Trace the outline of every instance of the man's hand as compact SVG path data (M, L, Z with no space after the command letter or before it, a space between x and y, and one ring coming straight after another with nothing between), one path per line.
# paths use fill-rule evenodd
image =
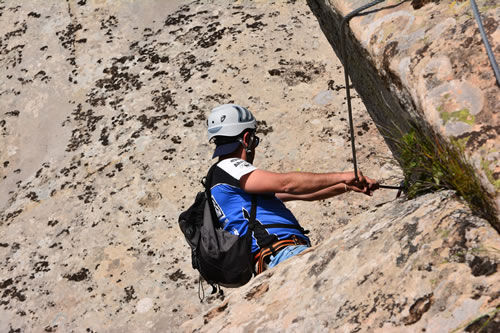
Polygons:
M345 183L348 189L357 192L363 193L371 196L375 190L379 188L379 183L375 180L364 176L361 171L358 171L358 179L357 182L354 176L354 172L352 172L349 178Z

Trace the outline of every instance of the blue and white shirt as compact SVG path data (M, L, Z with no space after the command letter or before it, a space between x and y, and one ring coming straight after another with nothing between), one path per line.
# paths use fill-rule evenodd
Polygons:
M248 231L248 221L250 214L252 203L252 194L244 192L240 186L240 181L241 177L252 172L258 168L240 158L230 158L219 162L213 173L211 188L212 199L217 216L220 223L223 228L235 235L243 236ZM286 208L283 202L272 193L270 194L258 194L257 199L256 222L264 225L277 224L294 225L299 227L299 223L290 210ZM266 229L268 233L276 235L278 240L287 239L294 235L309 242L308 238L298 229L283 227L274 227ZM252 237L252 254L260 250L255 238L256 237Z

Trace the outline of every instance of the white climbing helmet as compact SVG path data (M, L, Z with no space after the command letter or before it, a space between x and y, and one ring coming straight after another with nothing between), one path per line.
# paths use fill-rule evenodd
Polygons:
M224 104L212 109L207 121L208 131L208 139L210 140L214 137L218 136L229 137L237 136L247 129L256 129L256 119L249 110L244 107L234 104Z

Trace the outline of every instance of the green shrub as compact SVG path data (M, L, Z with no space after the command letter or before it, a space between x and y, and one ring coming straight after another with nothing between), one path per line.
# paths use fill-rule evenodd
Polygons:
M412 198L430 192L442 190L453 190L467 202L474 213L488 220L496 230L500 232L500 224L498 220L496 208L492 198L483 187L475 170L465 154L463 145L457 140L448 141L430 130L426 131L412 125L410 130L405 134L400 132L399 139L395 139L391 134L390 138L399 150L399 161L403 170L408 197Z

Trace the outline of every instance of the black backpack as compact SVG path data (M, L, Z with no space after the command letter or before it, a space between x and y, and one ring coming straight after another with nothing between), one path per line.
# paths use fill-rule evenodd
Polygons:
M249 220L249 231L241 237L222 229L216 216L211 197L212 174L217 164L214 164L202 182L205 187L205 191L200 192L196 195L195 202L185 211L181 213L178 220L180 228L192 250L192 266L199 271L201 275L214 289L213 294L216 290L216 286L239 287L247 283L251 278L254 272L254 267L251 248L252 244L252 233L255 227L257 197L252 195L252 205Z

